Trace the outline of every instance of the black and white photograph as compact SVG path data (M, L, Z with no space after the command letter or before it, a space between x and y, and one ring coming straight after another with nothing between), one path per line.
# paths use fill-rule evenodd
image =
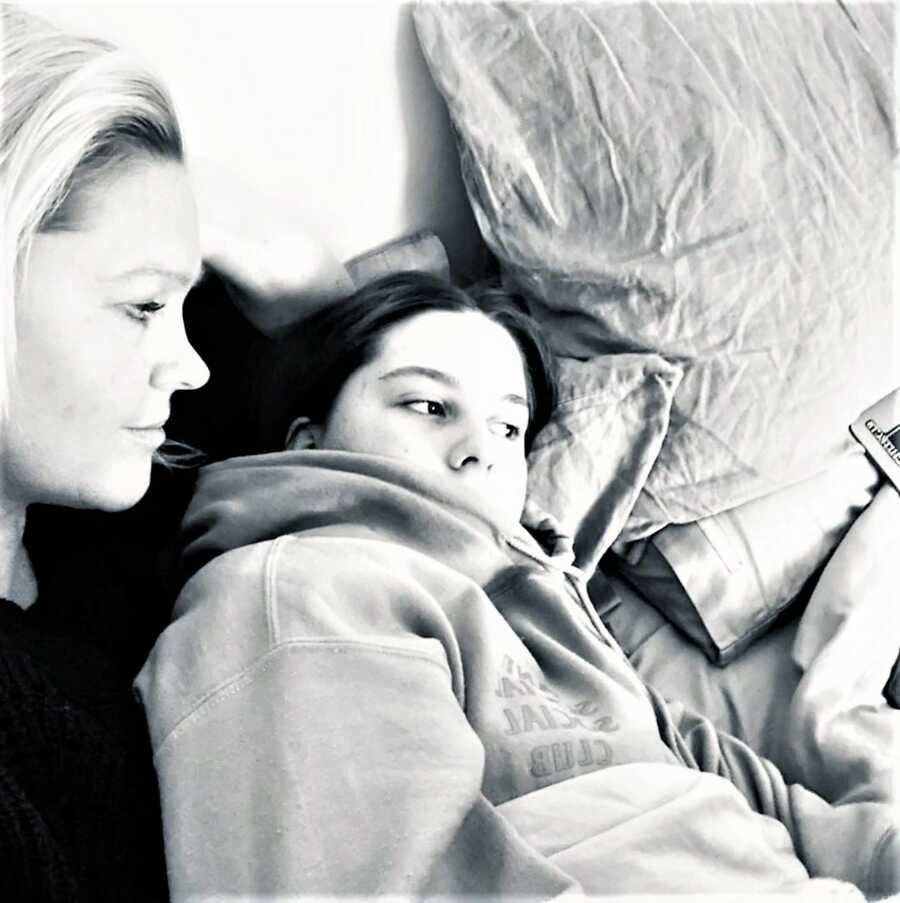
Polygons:
M885 0L0 0L0 902L5 903L209 903L629 901L900 901L900 290L897 3Z

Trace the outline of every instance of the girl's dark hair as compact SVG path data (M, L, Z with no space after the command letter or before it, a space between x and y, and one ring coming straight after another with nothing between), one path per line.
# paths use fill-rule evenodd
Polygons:
M494 286L462 290L444 279L424 272L407 271L384 276L358 289L354 294L313 314L280 339L262 357L253 395L260 400L260 451L283 449L288 426L296 416L308 416L313 423L324 424L340 391L351 375L377 355L382 339L391 327L415 315L433 310L481 313L507 330L522 353L528 391L529 425L525 435L526 454L535 436L548 421L557 401L555 362L535 320L527 312L520 296Z

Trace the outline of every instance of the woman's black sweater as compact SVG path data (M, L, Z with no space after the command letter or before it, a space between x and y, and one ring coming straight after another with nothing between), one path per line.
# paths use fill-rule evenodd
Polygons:
M27 610L0 598L0 900L20 903L103 903L153 903L168 900L157 787L143 713L132 690L132 681L168 617L171 599L164 587L164 539L171 539L190 491L190 478L166 475L148 500L123 516L38 508L29 511L26 541L38 581L39 599Z

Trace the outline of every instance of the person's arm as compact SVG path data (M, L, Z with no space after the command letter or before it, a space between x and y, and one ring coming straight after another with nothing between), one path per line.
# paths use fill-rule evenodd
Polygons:
M676 702L666 701L651 688L651 695L664 741L688 766L723 777L738 788L755 811L782 821L790 834L798 856L813 876L836 878L853 883L868 895L881 896L900 891L900 814L889 804L849 799L838 805L831 805L814 793L797 784L788 784L773 763L755 753L747 744L715 728L711 721Z
M292 555L292 566L275 575L273 559L256 562L259 547L217 559L187 584L177 607L181 615L161 638L138 682L148 713L161 792L171 893L175 902L232 894L269 895L481 894L502 898L531 895L547 899L578 888L561 870L525 843L481 793L484 750L462 711L460 673L451 663L453 640L421 579L413 579L402 562L375 563L383 543L370 543L374 560L363 560L361 544L321 540L331 554ZM428 580L437 572L422 560ZM479 592L468 580L460 592Z

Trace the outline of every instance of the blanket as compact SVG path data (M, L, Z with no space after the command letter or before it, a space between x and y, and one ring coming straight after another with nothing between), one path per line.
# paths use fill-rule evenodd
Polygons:
M900 543L900 492L886 483L840 544L820 578L800 622L793 648L793 659L804 672L790 705L791 731L783 737L784 749L781 758L787 771L830 800L867 799L897 803L900 798L900 711L888 705L882 691L900 645L900 573L896 556Z

